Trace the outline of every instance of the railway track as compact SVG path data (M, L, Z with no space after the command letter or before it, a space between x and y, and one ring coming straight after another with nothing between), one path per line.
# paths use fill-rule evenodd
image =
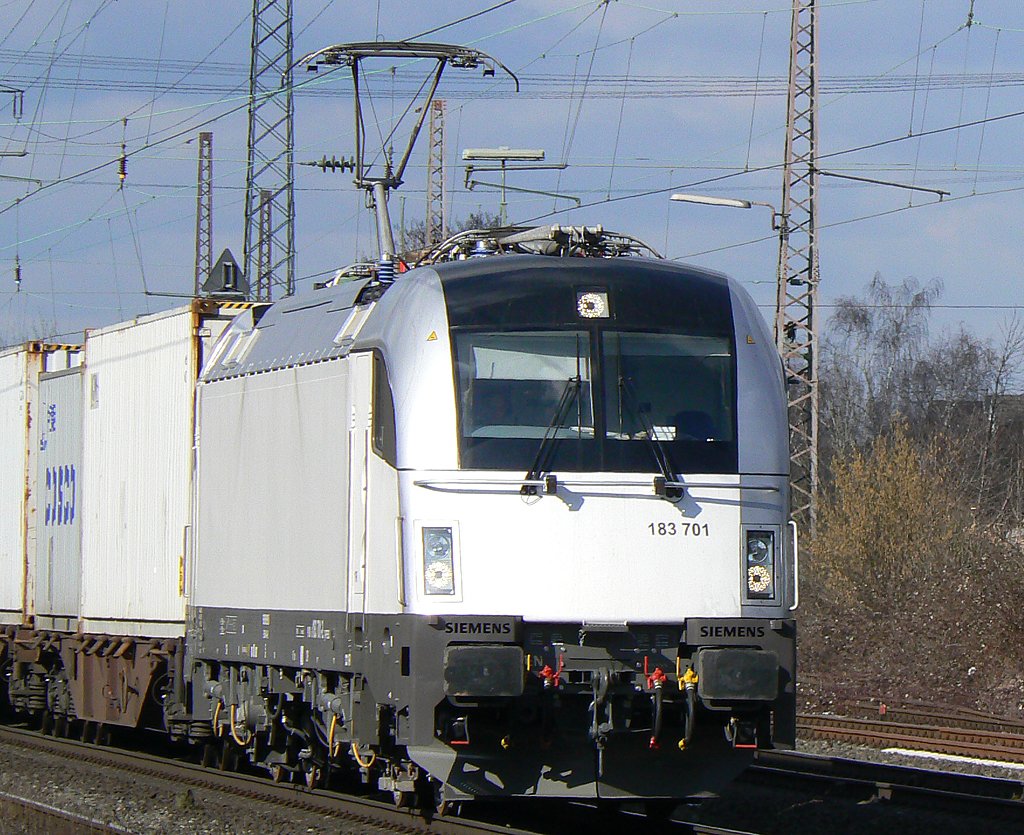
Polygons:
M231 772L224 772L181 761L169 760L140 752L100 746L64 739L56 739L23 729L0 726L0 743L46 752L81 762L126 771L134 777L144 776L173 782L176 786L207 790L237 798L259 801L348 821L367 827L366 831L384 831L404 833L436 833L443 835L474 833L514 833L518 835L534 835L531 830L513 828L475 820L434 817L427 819L408 810L375 800L334 792L311 790L292 784L278 784L264 778ZM71 814L68 824L60 831L113 831L109 829L90 830L88 820ZM48 810L45 804L29 801L21 804L27 811L43 814ZM0 803L7 802L17 805L26 798L0 796ZM81 829L71 828L71 817ZM53 813L60 814L62 810L52 809Z
M536 800L518 803L480 802L466 806L464 817L429 816L370 798L335 791L311 790L300 784L276 783L264 777L219 770L138 751L51 737L23 728L0 725L0 745L44 752L64 759L127 772L127 783L143 776L173 783L178 792L189 789L204 790L239 801L255 801L281 808L321 815L352 824L361 832L432 833L436 835L490 833L509 835L547 835L580 829L596 835L651 831L652 819L646 817L641 803L622 810L604 805ZM95 819L15 794L0 793L0 820L34 821L33 825L0 831L52 833L107 832L135 832L144 830L110 824L97 815ZM756 835L743 831L669 819L666 815L653 822L658 831L687 835Z
M129 831L110 823L74 813L15 794L0 792L0 817L3 821L2 832L16 832L28 835L35 833L54 835L66 833L77 835L88 833L124 833Z
M473 818L423 817L413 812L368 798L275 783L264 778L219 771L138 752L52 738L22 729L0 726L0 744L44 751L91 764L125 770L134 777L145 776L238 799L327 816L365 831L452 833L497 833L532 835L584 829L589 833L662 831L708 835L744 835L780 831L819 831L820 819L805 827L795 820L788 829L774 829L749 820L688 822L644 817L642 807L624 811L578 804L533 803L514 805L473 805ZM854 803L853 813L868 807L948 814L950 819L995 821L1014 831L1024 831L1024 786L1022 782L797 753L759 752L754 765L738 780L741 799L754 787L763 792L807 798L791 806ZM800 733L878 746L914 747L1024 762L1024 735L1005 732L995 717L974 716L976 728L950 728L942 724L957 717L935 709L912 724L894 720L902 713L893 710L883 718L801 716ZM14 827L18 832L142 832L64 811L31 798L0 793L0 816L5 821L36 821L35 826Z
M757 754L754 765L743 774L738 782L787 790L799 789L811 796L830 799L837 804L844 798L859 808L872 806L886 808L893 812L908 810L945 817L948 821L947 831L959 831L960 821L978 825L990 821L989 832L1024 832L1024 783L1018 780L957 773L793 752L762 751Z
M1024 729L1013 725L1009 731L994 718L973 720L974 728L951 724L961 720L949 714L934 713L921 715L906 711L900 714L917 721L899 721L891 717L867 719L842 716L802 714L798 716L798 733L805 738L833 740L876 747L895 747L1024 764Z
M964 730L972 729L1024 734L1024 721L1014 720L973 709L932 704L915 701L891 704L874 699L852 701L843 707L843 714L861 718L883 718L891 721L930 725L937 724Z

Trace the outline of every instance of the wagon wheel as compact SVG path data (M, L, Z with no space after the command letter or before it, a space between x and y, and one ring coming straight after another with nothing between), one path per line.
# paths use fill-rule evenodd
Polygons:
M218 763L219 757L218 747L216 743L206 743L203 748L201 764L203 768L211 768Z
M306 784L309 789L314 789L319 786L321 779L321 770L319 766L311 765L305 773L305 778Z
M393 790L392 795L393 801L396 808L405 808L414 806L416 795L414 791Z
M438 815L445 817L460 817L462 810L462 805L461 801L447 800L442 800L438 806Z
M218 766L220 771L235 771L237 763L237 756L232 746L225 744L221 748Z

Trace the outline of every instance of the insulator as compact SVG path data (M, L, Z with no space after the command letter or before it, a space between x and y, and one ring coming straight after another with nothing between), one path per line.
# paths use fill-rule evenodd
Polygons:
M378 281L389 283L394 281L395 276L394 263L391 261L380 261L378 265Z

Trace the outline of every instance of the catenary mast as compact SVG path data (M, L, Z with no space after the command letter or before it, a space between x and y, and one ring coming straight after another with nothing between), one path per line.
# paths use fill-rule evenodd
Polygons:
M816 308L819 281L816 213L818 182L816 141L817 137L817 54L815 38L817 0L793 0L790 52L787 128L785 152L775 331L776 340L787 378L789 403L792 515L814 527L818 479L818 393Z
M294 112L292 84L292 0L254 0L251 51L247 171L246 183L243 269L258 302L294 294L295 268L294 239L294 153L293 134Z

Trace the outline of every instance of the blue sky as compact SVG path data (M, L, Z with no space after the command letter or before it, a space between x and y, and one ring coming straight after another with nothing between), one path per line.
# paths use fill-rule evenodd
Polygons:
M738 210L669 203L671 189L780 203L790 11L787 0L517 1L427 36L487 51L521 76L522 88L469 71L448 71L439 94L448 101L446 144L451 214L498 209L494 191L463 189L462 148L504 146L546 149L548 161L568 163L566 170L510 174L509 184L576 195L589 207L567 211L568 201L520 194L509 196L510 219L597 224L635 234L672 257L731 273L744 281L771 318L777 246L766 209ZM0 339L7 341L101 325L177 303L145 292L189 292L193 282L197 133L214 131L214 256L227 246L241 256L251 3L180 0L0 0L0 84L25 90L23 118L13 119L10 94L0 94L0 175L42 181L0 179ZM822 177L819 208L822 318L838 296L860 293L876 271L890 281L941 281L945 289L934 317L937 328L964 325L981 336L997 338L1020 298L1023 116L921 136L917 134L1024 110L1024 4L1001 0L821 0L819 11L819 150L824 170L948 191L951 197ZM333 269L375 251L372 221L348 175L297 166L297 273L300 290ZM485 9L497 3L295 0L295 56L337 42L406 38ZM350 78L339 72L296 96L296 160L349 155L353 148ZM374 65L370 139L389 132L420 69L385 61ZM391 210L394 221L424 217L427 143L422 137ZM131 156L124 188L119 188L116 162L122 142ZM899 139L872 149L847 154L852 147ZM15 288L15 256L21 263L21 292Z

